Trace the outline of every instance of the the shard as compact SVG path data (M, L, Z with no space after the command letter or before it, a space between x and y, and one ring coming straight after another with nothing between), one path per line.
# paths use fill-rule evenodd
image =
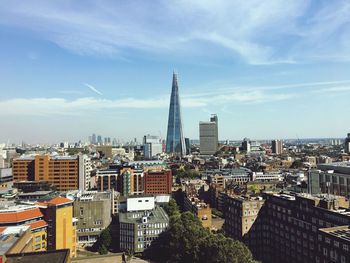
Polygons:
M179 94L178 82L177 77L177 73L176 75L174 71L173 75L172 88L170 102L167 133L166 146L166 151L167 153L179 156L184 156L186 153L185 140L184 140L182 124L181 113Z

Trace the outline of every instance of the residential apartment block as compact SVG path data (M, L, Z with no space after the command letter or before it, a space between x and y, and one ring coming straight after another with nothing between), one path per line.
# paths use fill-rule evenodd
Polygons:
M347 229L350 224L350 213L348 201L343 197L327 195L314 196L307 194L268 193L264 195L264 201L254 202L228 198L226 203L229 215L226 219L224 229L231 237L240 239L248 245L255 257L263 262L313 262L318 263L335 262L339 262L343 263L348 262L350 241L347 235L348 231ZM243 228L240 233L241 223ZM249 218L249 210L251 214Z

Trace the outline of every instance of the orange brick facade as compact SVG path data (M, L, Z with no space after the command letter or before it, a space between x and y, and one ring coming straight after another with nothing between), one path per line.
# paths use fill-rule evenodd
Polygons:
M149 170L144 173L144 190L145 194L171 194L172 190L172 174L171 170L167 170L155 171Z
M59 158L51 157L47 155L38 155L31 159L21 159L21 158L13 160L13 175L14 181L46 181L56 186L58 191L62 191L75 190L79 188L79 158Z

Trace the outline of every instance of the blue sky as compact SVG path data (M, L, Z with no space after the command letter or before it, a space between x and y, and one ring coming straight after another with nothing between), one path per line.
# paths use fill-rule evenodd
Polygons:
M198 122L207 120L212 112L218 114L220 139L240 139L247 137L256 139L310 137L344 137L350 129L348 124L350 87L350 1L309 0L233 1L187 1L183 0L163 1L31 1L2 0L0 4L0 69L1 83L0 112L1 124L0 141L54 142L84 139L93 132L125 140L140 138L145 134L160 134L165 138L172 73L174 69L178 71L185 137L198 138Z

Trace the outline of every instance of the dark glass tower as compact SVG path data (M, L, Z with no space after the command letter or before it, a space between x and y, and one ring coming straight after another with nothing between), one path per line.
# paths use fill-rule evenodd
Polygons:
M177 74L173 73L172 89L170 101L169 113L167 133L166 146L166 152L182 156L186 154L186 149L183 134L181 114L179 95L178 87Z

